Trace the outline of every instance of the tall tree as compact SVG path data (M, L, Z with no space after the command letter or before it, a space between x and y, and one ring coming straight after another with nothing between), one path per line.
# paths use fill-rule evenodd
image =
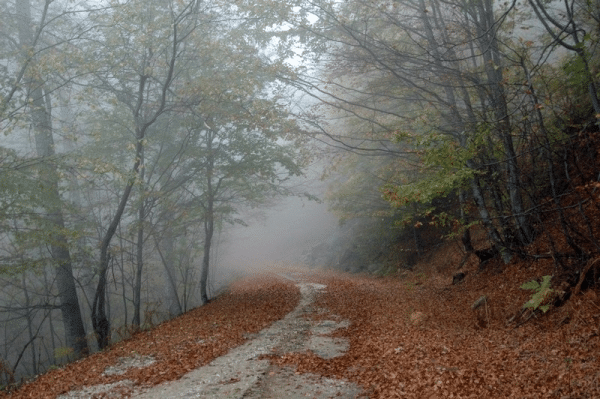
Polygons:
M354 152L353 143L360 143L358 150L366 152L366 144L378 139L382 144L394 136L401 141L411 141L412 148L421 154L429 148L452 143L461 153L461 161L446 169L444 160L438 159L438 164L423 165L432 170L445 170L449 173L432 174L429 192L444 196L454 189L462 190L462 199L468 186L479 210L479 216L488 228L491 240L500 247L506 261L512 256L505 236L514 236L522 245L531 241L533 233L523 199L518 158L514 143L509 98L506 92L505 72L509 66L501 42L501 29L516 2L499 6L488 0L482 2L413 0L402 2L375 2L358 0L349 3L319 2L309 3L305 10L319 18L315 23L295 22L298 32L313 35L308 42L318 65L328 64L329 70L318 77L311 75L292 77L290 82L328 107L336 107L370 124L372 139L360 141L360 135L333 137ZM413 191L412 200L421 201L432 196ZM399 197L406 198L404 185L396 185L395 193ZM495 179L481 178L487 168ZM391 152L389 144L377 150ZM321 125L319 129L327 134L327 126Z
M527 0L536 16L552 39L551 46L557 45L575 53L577 57L577 63L580 67L581 74L588 87L588 93L595 113L600 115L600 101L598 97L597 79L590 65L595 47L593 43L597 39L597 32L587 32L584 19L589 16L598 25L600 19L597 2L587 1L564 0L562 9L556 10L557 5L539 0ZM596 36L593 40L592 33Z
M41 189L47 195L46 210L46 218L49 222L50 248L53 261L56 265L56 273L60 302L65 328L67 345L75 350L76 356L87 352L87 344L85 331L81 315L73 273L69 246L65 233L65 224L62 209L62 202L59 192L59 178L53 158L55 154L51 112L51 100L44 83L40 76L33 70L26 69L23 74L27 90L27 97L30 101L29 111L34 132L37 154L44 159L39 168L39 174ZM29 64L30 54L36 51L35 46L39 30L35 35L31 30L32 22L30 0L16 0L16 12L19 22L19 41L21 45L25 65ZM46 17L51 1L46 1L42 14L42 20Z
M159 2L134 2L117 6L103 17L103 26L110 27L97 34L112 51L102 62L106 67L99 68L93 62L93 78L84 84L98 99L98 114L112 115L125 118L115 123L131 133L132 166L123 174L125 181L115 210L101 240L99 279L92 310L92 320L100 348L108 344L110 325L106 312L106 280L110 257L110 242L127 212L130 199L138 193L137 210L137 268L134 286L134 324L141 323L139 294L144 263L143 245L147 238L146 223L150 210L148 206L155 195L152 187L168 191L194 186L193 196L207 200L202 205L205 230L204 244L210 246L215 223L214 190L222 187L210 177L212 170L188 158L157 161L161 125L176 130L181 123L171 121L191 115L206 123L210 119L223 124L217 130L245 130L249 132L264 130L266 135L281 137L289 131L272 132L277 128L286 127L286 121L280 122L276 109L281 105L270 99L262 109L251 103L263 104L267 93L275 84L276 72L286 68L281 62L279 52L262 55L258 45L268 46L274 33L267 30L274 22L273 17L255 18L257 13L266 13L249 4L207 3L196 1L163 3ZM191 180L189 168L180 166L181 173L176 180L166 181L160 178L179 164L194 164L196 176ZM191 150L205 162L211 164L204 146L206 142L190 143ZM222 159L221 171L238 160L230 153L226 162ZM90 44L89 53L104 54L103 49ZM201 123L196 129L201 137L205 125ZM296 168L280 158L284 167ZM222 153L227 146L224 142L218 149ZM185 137L176 133L172 137ZM175 156L188 156L185 152ZM104 98L96 93L105 93Z
M239 115L234 115L235 121L219 120L222 118L209 118L204 126L200 126L202 137L202 174L204 178L203 190L196 199L204 212L204 251L199 284L201 300L205 304L209 299L207 290L211 251L216 221L236 211L234 204L246 203L257 204L275 194L285 192L280 184L289 177L300 174L299 155L289 144L285 146L277 142L294 127L284 120L272 118L269 121L270 126L253 127L254 121L249 126L239 122Z
M119 60L106 60L111 67L95 75L98 87L106 91L129 110L132 126L134 152L130 172L122 191L112 218L103 235L100 247L100 257L98 271L99 279L92 307L92 324L97 337L98 347L103 348L109 344L110 336L110 323L106 311L106 295L107 273L110 261L109 250L110 244L124 213L132 191L137 181L141 169L146 136L149 130L165 112L170 100L170 89L177 76L176 71L179 63L184 61L183 44L196 27L197 1L193 0L184 3L174 2L161 6L156 3L145 4L136 1L117 6L106 16L108 29L101 33L108 45L114 48L113 43L118 43L118 53L109 55Z

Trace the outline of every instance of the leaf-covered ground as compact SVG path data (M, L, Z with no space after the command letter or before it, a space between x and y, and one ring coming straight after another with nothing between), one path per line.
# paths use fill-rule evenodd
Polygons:
M530 277L509 268L505 273L488 277L488 282L477 278L460 286L449 287L449 278L430 278L423 282L423 276L410 276L407 280L357 278L345 279L333 278L326 282L330 290L316 303L351 321L351 327L340 333L350 338L350 351L343 357L325 361L311 354L291 354L278 359L279 364L296 363L300 372L318 372L326 376L349 379L365 387L370 398L600 398L600 309L596 293L589 290L564 308L555 309L545 317L534 317L520 327L504 326L508 318L528 299L517 287ZM471 310L471 306L483 293L489 296L488 308ZM506 273L514 273L514 277L508 277Z
M94 354L84 359L59 369L52 370L14 392L0 394L0 398L54 398L58 395L87 386L99 384L108 384L127 379L132 381L137 385L155 385L180 378L190 370L199 367L224 354L231 348L243 343L248 335L259 331L291 311L296 305L300 296L298 288L290 281L274 275L267 275L243 280L233 285L230 290L207 305L193 310L180 317L164 323L152 330L139 333L103 352ZM149 356L156 361L145 368L130 368L123 374L104 375L104 371L109 367L117 365L121 359L133 356ZM126 386L122 391L122 396L127 396L130 391Z
M297 373L315 373L330 377L343 378L359 383L370 398L600 398L600 304L597 291L590 289L579 294L560 307L552 307L546 315L535 314L522 323L523 317L508 323L532 294L518 288L522 283L553 273L551 262L515 263L501 269L492 266L479 274L474 259L466 266L467 276L463 283L452 286L452 276L461 256L457 244L448 244L441 257L439 252L413 271L383 278L371 278L330 273L311 274L309 279L328 285L315 304L351 322L350 326L334 333L349 338L351 344L348 353L338 358L324 360L311 353L291 353L273 356L271 362L294 366ZM191 369L204 364L244 341L245 335L260 330L293 309L299 298L298 290L291 281L272 275L259 278L247 279L234 285L230 291L208 305L162 325L151 331L141 333L105 352L97 354L59 370L53 370L10 395L5 394L0 397L52 397L84 385L113 382L127 378L138 384L153 385L178 378ZM133 353L154 357L156 362L144 368L131 369L122 375L102 376L103 370ZM488 297L487 303L473 310L471 305L484 294Z

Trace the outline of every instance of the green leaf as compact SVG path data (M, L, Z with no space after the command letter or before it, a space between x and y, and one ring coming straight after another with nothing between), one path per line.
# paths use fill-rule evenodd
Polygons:
M539 289L540 285L537 281L533 280L532 280L520 286L521 289L528 290L535 290Z
M534 310L540 309L544 314L549 310L550 306L549 304L542 305L548 298L553 291L550 287L550 283L553 276L547 275L542 277L541 284L534 280L527 282L520 286L521 289L531 290L535 291L532 295L530 300L526 302L523 306L523 308L530 308Z

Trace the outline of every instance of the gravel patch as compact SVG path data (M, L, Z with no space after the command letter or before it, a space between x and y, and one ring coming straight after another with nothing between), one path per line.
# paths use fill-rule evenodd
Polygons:
M316 311L311 305L319 291L325 290L326 286L321 284L302 282L298 284L302 297L297 307L285 317L259 333L249 341L210 363L187 374L179 380L163 384L135 394L132 398L141 399L187 398L223 399L296 398L356 398L361 390L355 385L345 381L328 379L313 375L299 375L287 367L282 368L270 364L269 360L260 358L265 355L281 354L309 349L321 356L329 358L343 354L349 344L343 340L321 336L341 327L348 326L347 322L323 321L314 325L309 315Z
M311 317L316 314L335 319L335 315L330 315L327 309L316 308L312 305L317 294L326 289L325 285L302 281L295 275L286 278L296 281L301 293L301 298L296 308L282 319L256 334L247 334L247 342L208 364L192 371L177 380L146 388L137 386L130 380L123 380L115 383L95 385L59 396L59 399L77 399L99 397L112 399L126 397L141 399L192 398L215 399L258 399L267 398L280 399L313 398L317 399L336 398L357 398L362 390L352 383L311 374L299 374L289 367L282 367L272 364L267 357L310 350L324 359L330 359L344 354L348 348L348 340L327 336L338 329L348 327L349 321L322 320L317 322ZM119 359L115 365L106 368L103 374L107 376L122 375L129 369L146 367L156 362L153 357L135 354Z

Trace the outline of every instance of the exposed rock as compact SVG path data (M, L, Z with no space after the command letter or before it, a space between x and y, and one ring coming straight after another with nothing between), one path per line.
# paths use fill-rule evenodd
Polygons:
M399 269L397 273L398 278L402 280L406 280L410 278L412 275L413 274L411 270L407 269Z
M127 379L108 384L94 385L66 393L58 396L57 399L75 399L101 397L111 399L123 398L134 386L133 381Z
M488 328L490 321L490 311L491 309L487 306L489 301L487 296L483 295L476 300L471 307L475 314L476 318L476 325L475 323L476 328Z
M298 282L302 298L297 307L282 319L275 322L269 327L250 337L252 339L206 365L191 371L179 380L140 390L132 396L138 399L190 398L219 399L223 398L272 399L284 398L297 399L308 397L322 399L334 397L358 398L362 389L355 384L343 380L327 379L311 374L300 374L288 367L281 367L271 364L265 356L274 354L278 356L288 353L310 351L325 359L329 359L343 355L349 346L348 340L327 336L340 328L348 328L349 321L321 320L315 324L311 316L319 310L312 304L319 292L325 289L325 285L307 282ZM297 280L293 277L281 275L292 280Z
M453 278L452 284L455 285L460 283L465 280L466 273L462 272L461 272L454 275Z

